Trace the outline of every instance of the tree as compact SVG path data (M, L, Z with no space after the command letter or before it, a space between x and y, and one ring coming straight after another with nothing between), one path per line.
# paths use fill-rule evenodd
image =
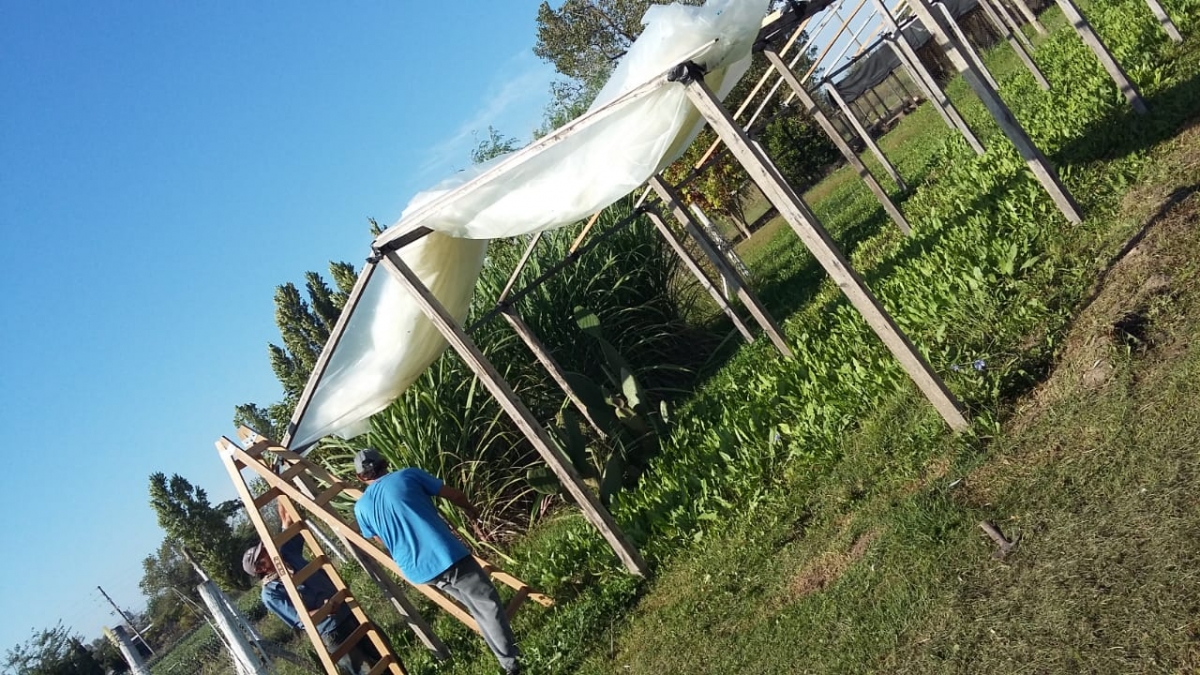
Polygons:
M150 502L157 515L159 524L170 538L187 547L202 568L212 577L226 587L246 588L249 582L240 565L241 542L235 538L226 514L209 503L206 492L177 474L168 479L162 472L149 475Z
M331 288L320 274L310 271L305 273L306 299L295 285L289 282L277 287L275 293L275 321L282 338L282 345L268 343L268 356L271 367L283 390L283 400L263 407L253 402L235 406L233 421L235 426L245 425L273 439L280 439L324 346L333 330L357 278L357 272L352 264L344 262L331 262L329 268L335 287ZM372 234L379 234L378 224L371 220Z
M471 159L473 164L480 164L507 153L519 149L521 146L519 141L513 137L503 135L489 124L487 137L479 140L476 146L471 152Z
M19 644L8 650L3 663L5 671L18 675L104 675L105 671L103 666L77 636L59 622L55 627L35 632L25 643Z

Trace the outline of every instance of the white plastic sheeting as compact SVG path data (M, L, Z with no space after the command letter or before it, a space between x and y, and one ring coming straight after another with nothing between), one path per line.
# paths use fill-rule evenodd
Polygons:
M527 147L460 173L414 198L396 223L378 238L378 245L423 225L435 232L399 250L401 256L452 315L463 321L482 265L488 239L534 233L576 222L615 202L677 159L703 127L698 114L688 101L683 86L666 81L665 72L689 59L707 67L706 82L720 97L728 92L748 67L750 50L767 8L767 0L710 0L705 6L655 5L644 15L645 30L624 57L586 115ZM369 418L399 396L445 350L446 342L408 294L386 270L366 268L371 275L323 374L319 374L307 405L295 412L289 446L303 448L327 435L354 436L369 430Z

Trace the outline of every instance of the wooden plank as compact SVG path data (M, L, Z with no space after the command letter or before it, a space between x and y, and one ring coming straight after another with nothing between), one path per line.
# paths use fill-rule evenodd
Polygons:
M1139 114L1146 114L1148 109L1138 90L1104 43L1096 33L1081 11L1072 0L1056 0L1058 5L1083 41L1093 52L1103 67L1128 101L1135 112ZM1020 4L1022 0L1015 0Z
M1044 26L1039 21L1028 5L1022 0L1010 0L1012 6L1020 13L1027 23L1034 27L1039 34L1044 35L1048 32Z
M1182 43L1182 36L1173 22L1158 0L1145 0L1155 17L1164 31L1173 42L1178 43Z
M341 643L332 654L331 658L335 661L339 660L351 651L361 641L368 636L372 629L371 624L366 624L360 623L356 629L348 636Z
M292 575L293 580L296 585L301 585L306 581L314 574L330 564L329 558L325 555L316 555L305 567L300 570L295 571Z
M302 520L293 523L292 525L285 529L275 536L274 540L277 546L281 546L289 541L295 536L301 533L306 527Z
M497 303L503 302L506 298L522 272L541 238L542 233L538 232L532 236L526 248L497 299Z
M1002 20L1009 26L1017 40L1021 41L1028 51L1031 53L1035 51L1035 47L1030 39L1025 33L1021 27L1020 22L1014 16L1012 11L1008 8L1003 0L987 0L991 2Z
M806 246L897 359L905 370L951 428L959 432L968 428L959 403L869 290L803 200L780 178L769 160L757 150L716 99L701 78L689 78L685 85L688 97L724 141L730 150L788 222Z
M1059 178L1054 167L1035 144L1012 114L995 89L989 86L975 66L962 56L956 43L947 34L928 5L928 0L914 0L910 5L956 69L960 72L1020 154L1038 181L1067 220L1072 223L1082 222L1078 206Z
M573 467L564 460L545 430L460 326L402 259L395 252L386 254L387 269L410 293L421 309L489 390L530 441L546 463L580 507L586 517L601 533L629 572L638 576L647 576L650 570L637 550L620 529L613 518L586 487Z
M931 86L918 69L910 60L905 49L900 46L900 40L892 37L885 38L884 43L888 49L891 49L901 65L908 73L912 82L917 85L925 96L925 100L935 109L944 122L952 131L959 132L959 128L942 102L946 98L941 90Z
M898 49L897 54L907 65L914 78L920 80L931 100L935 100L944 110L953 127L959 131L972 149L978 154L983 155L984 147L974 132L969 126L932 75L925 67L913 48L904 37L899 25L882 0L873 0L882 19L895 38L892 44ZM915 9L916 1L909 2L909 7Z
M648 210L646 215L654 225L656 229L692 274L699 284L710 296L719 308L730 320L738 332L747 343L753 343L754 337L748 327L716 286L667 225L657 212Z
M280 493L276 488L271 488L254 499L253 506L256 509L260 509L275 499Z
M764 55L784 77L808 113L834 144L867 185L886 212L903 234L911 235L911 226L875 178L868 168L848 145L792 72L775 52L769 49L764 51Z
M993 0L978 0L980 6L991 23L1008 42L1023 64L1041 88L1046 91L1050 91L1050 84L1033 59L1022 40L1018 38L1014 32L1014 27L1007 22L1000 15L992 4Z
M375 270L375 263L369 263L358 276L331 332L311 372L290 419L281 442L284 447L289 446L294 432L301 424L317 388L328 366L329 361L341 340L366 287Z
M782 356L789 359L794 358L794 354L785 337L782 329L758 296L753 291L746 280L718 249L716 245L684 205L681 196L659 176L654 176L647 182L681 224L692 239L723 277L750 314Z
M234 463L234 450L244 464L248 461L257 466L263 465L248 456L227 439L222 438L217 443L218 451L239 496L244 504L253 504L253 497L239 469ZM274 538L262 517L255 509L247 509L247 515L257 532L273 563L280 572L281 579L288 575ZM328 675L339 675L336 664L331 660L315 624L307 620L302 628L313 646L319 660ZM298 613L306 606L295 585L285 582L283 584L290 600ZM278 499L287 499L281 495Z
M308 621L314 624L319 624L335 611L346 601L350 594L346 588L340 588L335 594L320 607L310 612Z
M595 421L588 408L566 378L566 372L553 356L551 352L526 323L521 319L513 306L502 307L501 315L533 354L535 358L550 375L584 419L601 438L608 438L610 430L605 430Z
M381 675L390 671L393 672L404 673L407 671L394 669L399 665L395 661L395 657L391 655L384 655L369 672L369 675Z
M506 607L505 612L506 616L511 620L519 609L521 605L527 598L529 594L528 588L524 588L517 591Z
M957 45L964 57L970 61L991 88L998 91L1000 86L992 74L987 68L979 54L972 45L953 16L944 3L935 0L930 7L940 13L944 26L949 29L957 41Z
M829 97L839 108L843 113L847 121L868 149L877 159L901 191L906 192L910 189L897 170L858 119L832 83L825 83L825 89Z

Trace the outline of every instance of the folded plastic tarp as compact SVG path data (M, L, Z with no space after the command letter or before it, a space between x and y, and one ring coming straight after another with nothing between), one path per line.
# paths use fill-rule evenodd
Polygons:
M400 249L398 254L454 317L464 320L483 262L488 240L539 232L576 222L614 203L676 160L704 126L681 84L669 82L664 75L676 65L691 60L706 67L705 82L720 96L725 96L749 66L749 54L768 4L767 0L712 0L702 7L676 5L652 6L642 19L645 27L585 115L525 148L460 173L412 199L397 223L378 237L376 246L423 226L434 232ZM287 445L302 450L326 435L355 436L369 430L369 417L395 400L445 350L446 342L405 289L386 270L368 262L362 293L340 335L332 336L327 368L308 383L309 397L293 415Z

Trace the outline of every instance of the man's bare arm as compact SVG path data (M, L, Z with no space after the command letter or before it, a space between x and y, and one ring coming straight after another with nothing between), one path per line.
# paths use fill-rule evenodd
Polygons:
M479 511L462 491L447 485L443 485L436 496L446 499L460 508L470 517L475 518L479 517Z

